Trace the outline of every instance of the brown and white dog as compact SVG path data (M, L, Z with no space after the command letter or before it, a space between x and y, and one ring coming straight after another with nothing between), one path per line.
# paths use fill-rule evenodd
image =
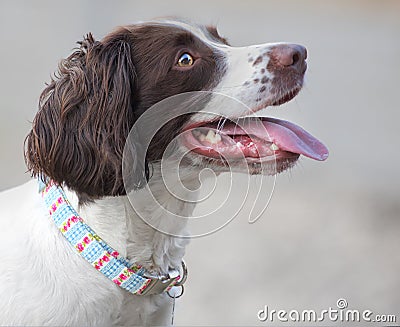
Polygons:
M160 163L165 149L178 134L188 131L179 145L179 151L187 152L185 166L190 168L185 176L188 184L204 166L221 172L226 170L226 157L233 166L237 157L238 166L249 163L244 169L252 174L274 174L293 166L301 154L317 160L326 160L328 153L324 146L301 128L291 123L267 117L260 122L269 132L264 134L252 119L246 121L237 119L269 106L279 105L294 98L302 87L307 55L306 49L299 45L279 43L234 48L212 27L203 27L176 20L163 20L119 27L98 42L90 34L79 43L80 47L61 63L54 78L42 93L39 108L25 143L27 166L34 176L46 175L63 187L72 205L92 228L108 243L132 262L139 263L150 271L162 274L180 266L187 238L174 237L156 230L138 217L126 195L122 170L122 161L126 140L132 127L149 108L163 100L186 92L199 91L211 92L202 112L183 114L164 125L152 140L145 155L145 162L153 167L150 175L145 166L141 173L158 202L188 218L191 214L195 204L175 197L162 186ZM83 325L87 326L138 325L166 325L170 323L170 298L164 294L138 297L124 291L97 272L80 257L65 240L52 221L38 192L37 181L33 180L19 187L3 192L0 196L3 222L7 221L0 230L0 243L3 250L0 259L0 325ZM138 187L132 192L143 211L158 225L166 218L163 210L151 205L143 188ZM180 235L187 235L186 224L182 223L173 229ZM234 99L244 105L232 107L220 99ZM247 127L240 127L239 121Z

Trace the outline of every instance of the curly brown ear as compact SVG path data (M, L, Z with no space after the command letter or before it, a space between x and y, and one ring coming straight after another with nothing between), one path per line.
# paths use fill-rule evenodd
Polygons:
M122 154L126 138L133 123L133 100L135 85L135 68L133 63L131 43L129 32L122 28L107 36L102 42L95 41L90 33L79 43L80 47L67 58L60 62L59 69L54 78L41 94L38 113L34 119L32 129L25 141L25 156L27 165L33 176L44 174L59 183L63 183L83 196L94 198L106 195L117 195L124 194L124 189L121 171Z

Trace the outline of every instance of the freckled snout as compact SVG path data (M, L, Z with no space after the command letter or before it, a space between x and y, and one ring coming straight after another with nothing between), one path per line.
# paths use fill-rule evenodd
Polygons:
M307 52L306 48L300 45L294 44L281 44L272 48L269 53L270 59L271 57L270 67L273 70L289 69L287 68L293 69L300 74L304 74L306 70L307 66L306 61L307 56Z

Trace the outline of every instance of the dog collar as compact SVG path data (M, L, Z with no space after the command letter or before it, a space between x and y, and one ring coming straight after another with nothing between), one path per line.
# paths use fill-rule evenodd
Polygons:
M82 219L69 202L62 188L53 181L46 181L46 185L39 179L40 184L39 188L49 213L60 232L78 253L98 271L119 286L129 292L136 295L145 295L160 294L164 292L168 292L173 286L182 286L182 295L183 291L183 285L187 276L187 270L183 260L181 270L173 270L164 275L152 275L145 270L141 265L137 264L131 265L127 259L122 256L97 235Z

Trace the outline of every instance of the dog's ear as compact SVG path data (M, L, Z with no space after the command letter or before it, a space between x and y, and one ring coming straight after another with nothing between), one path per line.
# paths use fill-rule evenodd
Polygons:
M92 35L88 34L79 44L79 48L68 57L60 62L58 71L50 83L41 94L38 113L34 119L32 129L25 141L25 157L28 168L34 176L45 175L59 183L63 183L83 196L94 198L106 195L118 195L125 194L121 170L122 155L125 141L134 120L134 95L137 81L132 55L132 42L129 30L122 28L106 36L102 41L95 41Z

